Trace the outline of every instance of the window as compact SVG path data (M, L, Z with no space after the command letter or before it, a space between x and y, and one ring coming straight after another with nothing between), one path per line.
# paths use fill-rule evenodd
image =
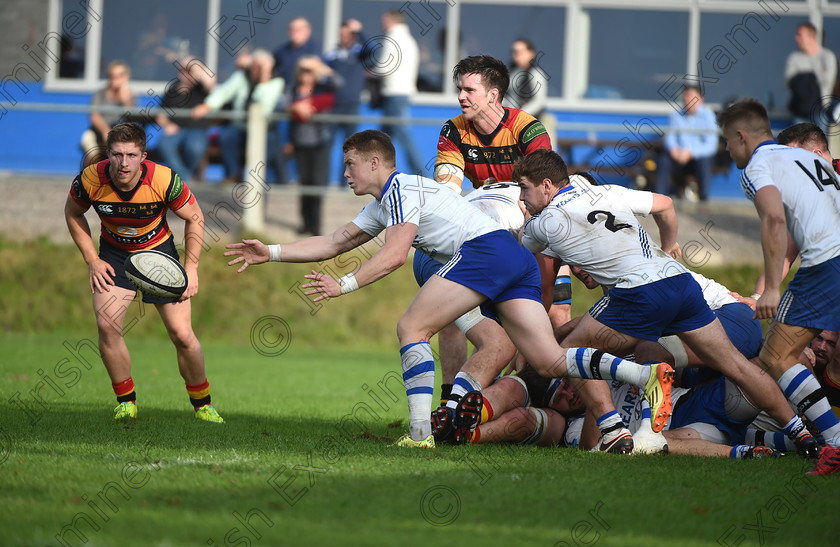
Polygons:
M640 10L589 9L584 12L589 18L590 50L588 68L589 76L586 94L587 98L657 100L659 89L672 74L684 75L686 66L688 25L688 13Z
M87 14L77 4L67 1L62 3L60 19L61 31L61 50L59 62L59 71L58 75L60 78L81 79L85 77L85 55L87 43L87 35L91 28L87 20Z
M443 77L447 72L443 65L446 28L447 4L443 2L427 2L385 1L345 0L343 4L342 19L355 18L363 24L363 34L369 39L382 35L381 17L384 12L392 10L401 10L406 18L406 23L419 46L420 62L417 85L419 91L432 92L439 92L443 90Z
M260 48L273 52L282 45L289 41L288 32L289 23L293 18L302 17L308 20L312 28L312 39L331 48L335 40L324 38L325 0L312 0L284 3L280 0L263 0L245 3L239 0L222 0L220 17L208 31L215 45L218 44L218 76L221 82L234 72L236 56L245 48L251 51Z
M724 14L704 14L701 18L701 30L699 56L704 78L718 78L717 82L707 82L704 88L706 102L725 103L735 98L752 97L762 102L770 110L785 109L788 97L784 76L785 58L797 47L794 39L796 27L803 17L773 17L765 13L752 12L747 14L740 13ZM699 70L691 70L695 75Z
M107 66L112 60L121 59L127 62L132 70L131 79L137 81L168 81L177 74L173 63L188 54L204 59L206 55L206 41L207 2L203 0L184 0L177 2L169 2L165 0L148 0L144 2L129 0L109 0L103 7L101 63L98 76L104 78Z
M548 78L550 96L562 95L563 54L564 56L563 31L566 20L566 9L561 7L529 6L514 5L508 6L496 5L462 4L460 47L458 59L470 55L487 54L497 58L512 66L511 45L516 39L523 38L529 39L534 45L537 52L537 63L545 72ZM448 68L447 74L451 73L452 66Z

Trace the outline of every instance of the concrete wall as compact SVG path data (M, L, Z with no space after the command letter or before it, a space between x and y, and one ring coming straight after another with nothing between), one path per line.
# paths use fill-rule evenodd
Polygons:
M43 39L48 30L47 18L49 0L3 0L0 10L0 75L6 76L18 62L30 60L26 52L21 49L24 45L33 46ZM38 72L38 76L43 78L44 73L36 63L30 63Z

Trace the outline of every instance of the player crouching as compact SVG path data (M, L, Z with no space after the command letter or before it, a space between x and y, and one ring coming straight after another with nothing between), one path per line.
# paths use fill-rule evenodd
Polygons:
M149 249L161 251L179 260L172 233L166 220L167 209L185 221L187 287L180 298L162 299L143 295L143 301L155 305L176 349L179 368L197 419L220 424L224 421L212 405L202 348L192 329L190 298L198 293L198 263L203 240L203 214L194 196L179 176L167 167L146 160L146 134L142 127L134 123L122 123L113 127L107 137L108 159L86 167L74 180L65 207L65 217L71 235L89 267L89 280L99 336L99 350L117 398L114 419L118 421L133 421L137 415L135 386L131 374L131 358L123 336L123 324L128 305L135 297L136 289L125 275L124 260L133 252ZM100 247L98 253L94 246L89 225L84 215L92 205L101 220Z

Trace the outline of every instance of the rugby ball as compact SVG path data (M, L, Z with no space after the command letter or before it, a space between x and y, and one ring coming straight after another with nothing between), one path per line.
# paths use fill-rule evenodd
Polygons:
M124 266L127 277L133 284L147 296L163 298L179 298L187 288L187 275L185 270L179 262L172 257L160 251L154 250L145 250L132 253L126 258Z

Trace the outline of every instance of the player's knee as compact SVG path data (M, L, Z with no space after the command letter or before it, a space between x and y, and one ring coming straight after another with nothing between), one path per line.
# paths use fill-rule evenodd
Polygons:
M493 356L508 363L513 358L516 349L510 339L504 336L499 337L483 337L474 342L477 350Z
M99 314L97 316L97 327L100 340L106 341L110 341L122 338L122 325L113 320L105 315Z
M412 316L405 314L398 320L397 327L397 335L401 345L414 342L428 342L435 333L430 330L423 322Z
M188 349L198 345L198 341L191 327L188 326L175 328L169 330L169 336L174 345L178 348Z

